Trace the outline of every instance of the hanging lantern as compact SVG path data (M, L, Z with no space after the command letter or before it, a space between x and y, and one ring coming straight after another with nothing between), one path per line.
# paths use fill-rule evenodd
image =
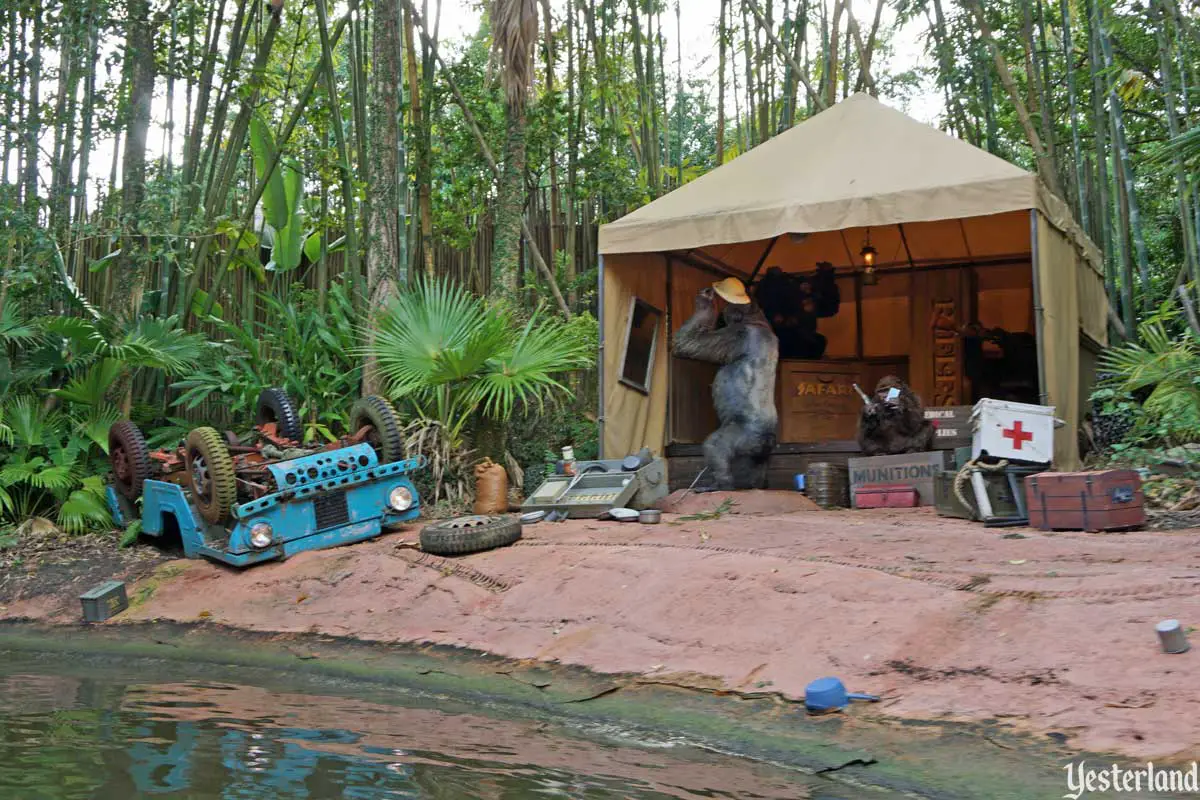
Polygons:
M864 285L876 285L878 281L875 266L877 251L870 243L868 229L860 255L864 262L863 281Z

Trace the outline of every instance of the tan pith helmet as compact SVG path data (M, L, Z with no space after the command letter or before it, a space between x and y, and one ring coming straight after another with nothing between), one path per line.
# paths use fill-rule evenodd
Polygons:
M743 283L735 277L728 277L713 284L713 288L718 295L728 302L734 304L743 305L751 303L751 299L747 294Z

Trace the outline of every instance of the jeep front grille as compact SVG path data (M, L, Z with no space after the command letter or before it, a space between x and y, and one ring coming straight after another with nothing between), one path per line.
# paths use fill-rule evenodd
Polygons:
M316 521L316 527L318 531L347 524L349 520L349 514L346 495L345 491L338 491L317 496L313 502Z

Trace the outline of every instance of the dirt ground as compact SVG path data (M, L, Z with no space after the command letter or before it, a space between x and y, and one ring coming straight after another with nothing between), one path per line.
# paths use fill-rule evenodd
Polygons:
M172 561L130 589L134 605L116 620L212 620L253 630L322 633L370 640L454 645L515 659L554 660L607 673L634 673L671 683L799 699L808 681L827 675L841 676L851 690L883 695L878 705L856 705L850 713L923 719L994 720L1086 750L1119 752L1135 758L1197 758L1200 745L1200 631L1191 634L1195 649L1179 656L1160 653L1153 624L1168 617L1200 628L1200 530L1095 534L993 528L935 516L931 510L820 511L797 501L793 493L691 496L659 525L572 520L526 526L523 540L512 547L455 559L433 557L416 550L417 526L361 545L307 554L240 572L204 561ZM4 616L67 622L79 615L75 596L58 593L8 603ZM733 508L712 519L726 498Z
M71 536L48 524L29 524L18 534L7 538L0 546L0 616L6 615L5 606L19 601L43 603L69 597L74 598L96 585L112 579L131 580L142 578L169 557L152 548L119 548L116 535Z

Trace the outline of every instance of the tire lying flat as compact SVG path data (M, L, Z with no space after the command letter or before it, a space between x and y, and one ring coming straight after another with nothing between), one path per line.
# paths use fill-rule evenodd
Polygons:
M475 515L434 522L424 527L420 534L420 544L423 551L437 555L463 555L492 549L513 544L521 538L522 527L518 518L506 516L494 517Z

